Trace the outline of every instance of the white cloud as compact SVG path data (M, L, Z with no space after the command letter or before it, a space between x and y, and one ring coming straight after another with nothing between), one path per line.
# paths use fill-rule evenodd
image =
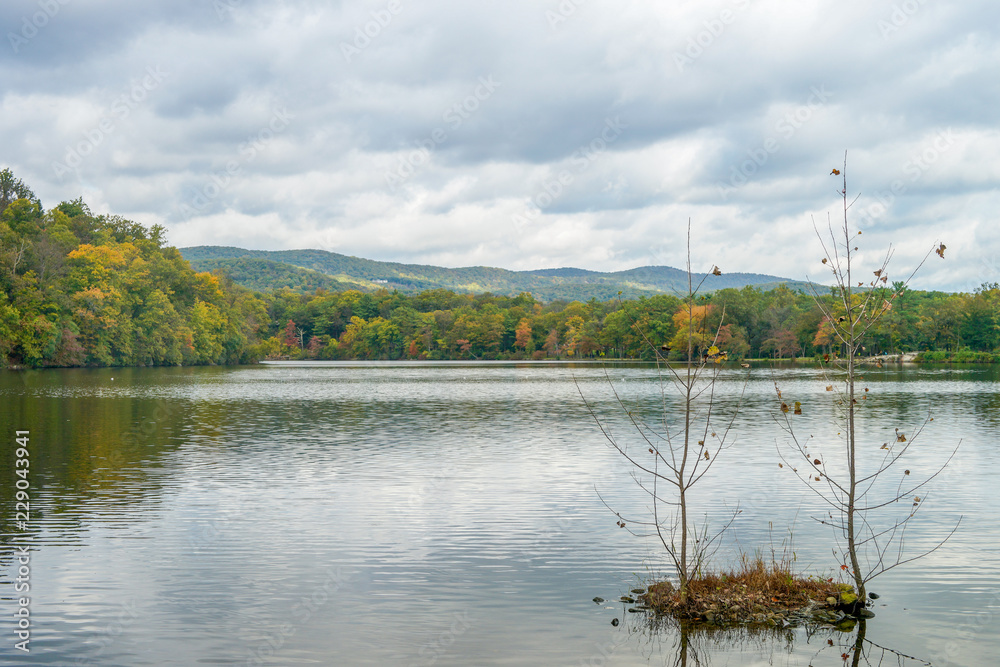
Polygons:
M938 239L948 244L947 262L928 262L916 282L924 288L963 289L995 274L1000 171L995 113L1000 96L997 7L988 2L883 4L825 1L799 5L763 0L618 5L552 2L443 0L384 2L241 2L218 14L209 2L159 0L146 3L107 2L98 8L70 3L25 42L0 48L2 162L32 186L47 206L82 195L94 208L168 226L172 243L229 245L270 249L317 247L384 260L520 268L567 266L609 271L654 263L681 265L683 232L690 217L695 229L694 253L733 271L754 271L804 279L817 252L810 218L837 215L836 180L827 175L849 149L849 186L863 193L854 211L867 216L864 239L875 250L894 243L900 267L914 265ZM33 1L17 0L0 8L0 23L16 27L37 8ZM88 153L68 175L53 167L82 146ZM626 126L613 141L597 142L610 118ZM281 131L266 131L276 111L290 116ZM527 224L516 222L531 201L541 205ZM168 73L146 90L149 68ZM102 120L112 130L97 142Z

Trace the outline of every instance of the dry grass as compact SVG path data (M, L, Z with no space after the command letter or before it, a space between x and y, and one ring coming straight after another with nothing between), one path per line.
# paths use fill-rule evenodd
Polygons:
M678 619L744 623L788 620L794 613L811 606L833 607L852 597L850 586L812 577L803 578L794 574L788 562L766 563L762 558L744 556L737 567L729 571L708 573L689 582L688 599L682 600L679 592L669 581L652 584L641 597L647 605L660 613L668 614ZM828 605L827 598L836 598L836 604Z

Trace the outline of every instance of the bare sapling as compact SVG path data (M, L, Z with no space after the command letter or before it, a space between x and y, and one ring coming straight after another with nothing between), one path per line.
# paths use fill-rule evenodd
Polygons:
M608 442L630 464L632 480L649 496L650 516L627 518L615 511L618 526L642 537L655 536L668 554L678 583L680 600L686 602L689 583L701 570L718 547L719 538L739 513L738 505L727 512L728 518L718 530L710 532L707 519L700 527L693 521L692 488L709 473L721 452L732 444L731 431L747 386L745 378L734 407L725 415L717 414L716 389L728 354L717 346L725 312L718 313L718 324L708 325L711 306L696 305L698 293L708 275L722 275L716 266L695 284L691 269L689 220L687 262L688 287L680 312L678 334L671 343L685 355L680 363L669 363L666 357L672 346L655 344L627 309L632 326L654 355L658 381L656 416L649 420L638 405L630 407L605 372L617 405L626 416L629 429L627 436L617 434L580 392L589 410Z
M876 357L869 357L865 345L867 338L933 252L943 259L945 246L937 242L905 280L892 282L888 273L894 249L890 246L875 267L861 268L858 264L861 230L851 229L849 211L858 198L848 199L846 153L843 170L833 169L832 175L841 177L842 186L837 191L843 202L843 220L836 228L829 218L825 232L813 223L824 252L823 263L831 271L834 281L830 298L823 298L814 291L814 298L834 336L835 349L823 356L826 390L834 395L838 439L801 438L795 428L795 415L802 413L801 401L791 401L775 383L780 410L775 417L788 437L787 446L778 450L783 462L825 504L827 512L816 520L833 528L838 541L834 551L842 572L850 576L857 594L842 594L840 604L845 611L867 617L867 584L879 575L937 550L954 532L958 526L934 546L914 554L906 552L906 528L927 500L926 486L944 470L957 450L957 446L938 469L929 475L917 480L905 466L905 457L933 418L928 414L911 430L896 429L889 438L874 436L871 422L859 423L875 400L864 382L865 372L875 372L884 364Z

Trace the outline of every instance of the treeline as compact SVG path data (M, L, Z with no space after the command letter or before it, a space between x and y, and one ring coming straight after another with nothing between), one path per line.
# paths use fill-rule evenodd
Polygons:
M148 228L117 216L93 215L80 198L45 211L29 187L6 169L0 172L0 366L127 366L248 363L263 359L494 359L651 358L653 348L667 348L676 359L685 355L691 330L696 351L716 343L731 358L789 358L837 353L840 347L813 296L787 289L723 289L698 298L689 306L676 296L661 295L624 301L538 301L531 295L460 294L442 288L418 293L313 290L305 294L288 289L259 293L236 285L225 272L197 273L175 248L164 245L164 228ZM891 309L864 341L868 355L927 350L926 360L989 361L1000 359L1000 285L985 285L971 294L909 291L901 282L892 284L897 294Z
M814 296L780 287L766 291L750 286L739 289L724 289L696 299L690 307L678 297L665 295L626 301L554 301L543 305L528 294L511 297L490 294L464 295L445 290L433 290L410 296L385 290L371 294L353 290L333 293L320 292L304 295L286 289L266 296L273 334L264 342L263 353L271 358L362 359L463 359L652 358L652 348L669 348L669 355L680 360L686 354L689 330L697 352L715 343L732 358L791 358L839 353L840 347ZM1000 349L1000 285L985 285L971 294L913 291L896 282L893 287L899 294L878 328L869 332L864 342L866 354L875 355L930 350L926 360L991 361ZM832 298L820 295L827 308L838 314Z
M0 366L123 366L244 363L260 358L260 340L270 325L264 300L220 276L195 272L175 248L164 246L164 229L156 225L150 229L117 216L93 215L81 199L62 203L46 212L31 190L8 169L0 171Z

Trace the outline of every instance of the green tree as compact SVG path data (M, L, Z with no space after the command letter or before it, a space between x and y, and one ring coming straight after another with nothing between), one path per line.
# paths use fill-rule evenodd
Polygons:
M192 334L192 348L191 353L194 358L194 363L203 364L220 364L225 360L223 342L225 326L225 319L217 306L197 299L190 315L190 326Z
M2 215L10 204L19 199L26 200L32 202L39 203L37 198L31 190L21 179L17 178L9 168L4 168L0 173L0 215Z
M1000 284L984 284L975 290L973 294L964 299L964 310L959 327L960 336L963 344L971 349L981 351L992 351L1000 347Z

